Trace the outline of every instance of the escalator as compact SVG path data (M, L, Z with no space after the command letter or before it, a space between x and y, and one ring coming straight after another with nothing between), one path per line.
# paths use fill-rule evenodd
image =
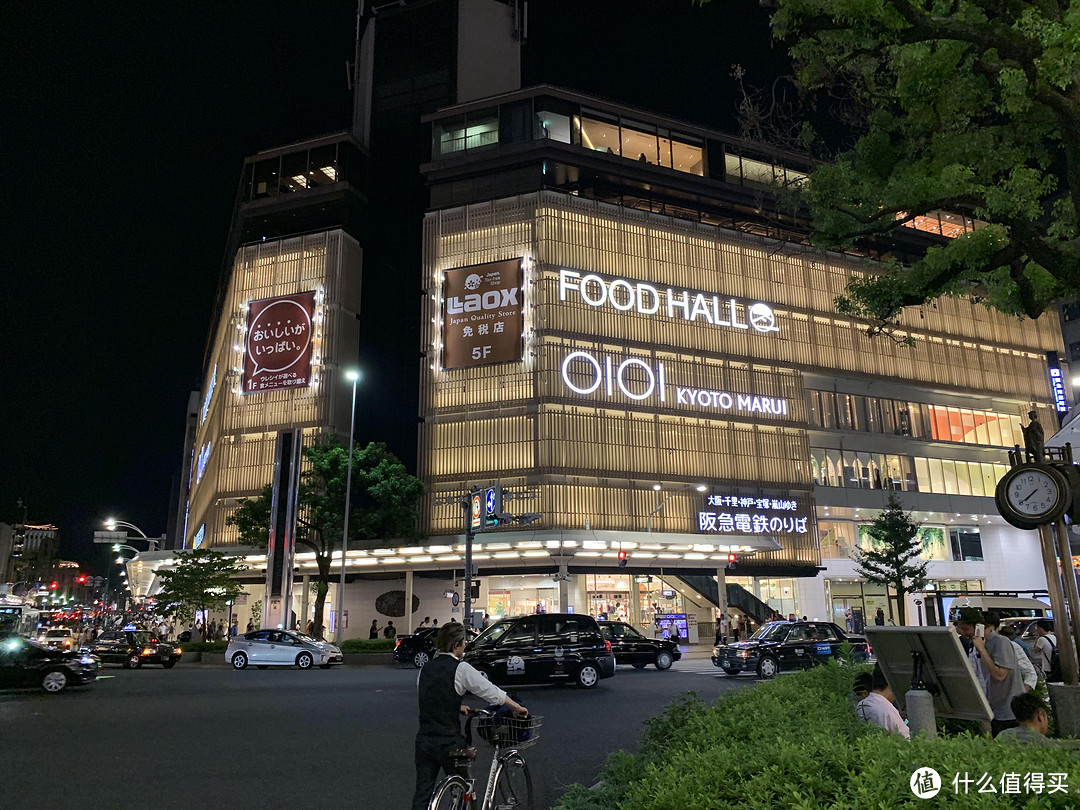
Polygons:
M769 621L775 612L765 603L737 584L727 583L726 588L728 606L737 608L749 617L759 626ZM719 607L717 582L714 577L699 575L687 575L675 574L674 578L678 579L699 593L713 605Z

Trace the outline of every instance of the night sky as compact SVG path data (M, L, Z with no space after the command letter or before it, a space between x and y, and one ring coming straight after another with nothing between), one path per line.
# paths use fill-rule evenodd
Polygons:
M28 523L54 523L61 528L62 554L99 569L105 555L91 544L92 533L108 515L135 523L152 536L165 532L172 478L180 466L187 393L200 385L204 352L242 160L257 151L348 127L352 110L344 66L353 54L355 3L347 0L282 3L5 3L0 6L0 145L2 149L0 338L5 351L0 454L0 522L21 522L17 499L24 499ZM786 63L767 35L767 17L755 0L716 0L702 9L673 0L532 1L523 83L552 83L730 131L734 107L733 63L748 65L753 82L766 85Z

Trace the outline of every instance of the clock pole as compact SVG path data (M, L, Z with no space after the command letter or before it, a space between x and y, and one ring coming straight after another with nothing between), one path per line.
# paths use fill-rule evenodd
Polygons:
M1059 520L1057 524L1059 541L1064 546L1066 554L1061 561L1062 568L1059 569L1057 550L1055 549L1054 526L1048 524L1039 526L1038 529L1050 603L1054 615L1056 635L1061 659L1063 681L1067 684L1077 684L1078 678L1077 649L1066 622L1067 613L1062 585L1063 573L1067 579L1072 574L1071 558L1068 554L1068 539L1064 529L1064 520ZM1073 622L1074 628L1078 617L1073 613Z

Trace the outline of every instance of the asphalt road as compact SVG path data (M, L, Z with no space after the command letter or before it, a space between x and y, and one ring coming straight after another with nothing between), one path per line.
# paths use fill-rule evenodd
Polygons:
M169 671L154 666L132 671L107 666L101 679L89 688L52 695L41 692L0 692L0 756L3 766L1 807L156 808L228 807L233 808L358 807L373 810L408 808L413 788L412 748L416 725L415 669L383 666L338 667L331 671L284 669L234 671L225 668L183 663ZM682 692L694 691L711 702L726 690L754 684L753 678L726 679L707 661L683 661L667 672L619 667L617 675L589 691L570 686L518 687L519 701L544 718L542 739L526 753L540 808L551 807L571 783L593 784L610 751L637 749L646 720ZM486 776L486 762L478 761L477 774Z

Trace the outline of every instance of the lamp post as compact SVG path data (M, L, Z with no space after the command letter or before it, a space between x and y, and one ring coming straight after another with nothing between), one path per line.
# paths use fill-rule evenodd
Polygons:
M343 639L344 629L344 596L346 577L346 558L351 500L351 483L353 463L354 433L357 385L360 375L354 369L346 372L345 377L352 382L352 394L350 414L349 448L348 453L347 476L341 557L341 566L338 598L335 640L339 647Z
M130 529L138 533L139 537L147 541L149 551L156 551L158 546L159 538L151 538L137 526L129 522L124 521L109 517L104 522L106 529L110 531L115 531L118 526L126 529Z
M647 532L651 534L651 524L653 516L657 514L669 500L677 494L691 490L695 490L699 492L705 492L708 488L703 485L686 485L669 493L647 516ZM657 491L661 490L661 484L654 484L653 489Z

